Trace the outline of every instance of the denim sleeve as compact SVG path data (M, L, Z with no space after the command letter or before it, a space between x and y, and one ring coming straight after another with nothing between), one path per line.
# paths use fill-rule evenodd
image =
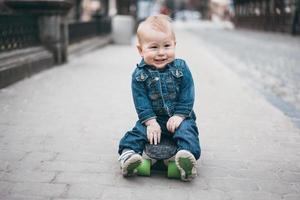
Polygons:
M147 91L144 85L144 83L145 82L136 80L135 75L133 75L132 78L132 83L131 85L132 89L132 93L136 111L137 111L138 117L141 122L142 123L143 123L148 120L154 118L156 118L156 116L152 108L152 105L150 100L146 92Z
M194 85L192 75L188 67L184 61L182 61L181 64L181 66L183 70L183 74L181 83L180 88L180 92L178 100L175 105L175 108L174 115L178 115L186 117L189 117L193 109L195 94L194 89Z

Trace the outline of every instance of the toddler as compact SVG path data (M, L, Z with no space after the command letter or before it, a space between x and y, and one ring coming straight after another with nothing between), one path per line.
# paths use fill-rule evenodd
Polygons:
M138 42L137 47L138 51L142 58L141 62L137 66L132 75L132 81L131 85L133 98L137 114L139 119L132 130L127 132L121 140L119 144L119 159L123 176L131 176L135 174L137 168L142 162L142 154L146 143L157 145L160 141L162 137L169 137L173 139L178 146L178 150L175 156L175 162L181 174L181 179L188 182L196 176L196 160L199 159L201 152L198 135L198 129L195 121L196 117L193 110L194 98L194 86L191 73L185 61L181 59L175 59L175 53L176 39L170 18L165 15L156 15L149 17L144 21L139 24L137 31ZM192 173L186 173L184 166L187 160L192 167Z

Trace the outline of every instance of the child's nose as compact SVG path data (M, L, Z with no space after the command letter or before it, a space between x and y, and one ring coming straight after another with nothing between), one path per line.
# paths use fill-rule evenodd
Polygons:
M159 47L158 52L159 55L164 54L164 48L160 48Z

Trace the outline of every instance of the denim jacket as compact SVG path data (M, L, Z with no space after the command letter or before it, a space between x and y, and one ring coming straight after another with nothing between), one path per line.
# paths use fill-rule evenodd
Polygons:
M136 110L140 121L143 123L150 119L160 117L169 117L176 115L195 118L195 115L193 111L194 97L194 86L191 73L185 61L181 59L176 59L170 63L162 70L152 68L142 60L135 70L132 75L132 93Z

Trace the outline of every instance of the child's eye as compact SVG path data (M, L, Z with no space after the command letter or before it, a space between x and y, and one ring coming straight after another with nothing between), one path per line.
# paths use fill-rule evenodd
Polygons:
M150 49L156 49L158 47L154 46L150 46Z
M172 46L169 44L167 44L163 47L168 48Z

